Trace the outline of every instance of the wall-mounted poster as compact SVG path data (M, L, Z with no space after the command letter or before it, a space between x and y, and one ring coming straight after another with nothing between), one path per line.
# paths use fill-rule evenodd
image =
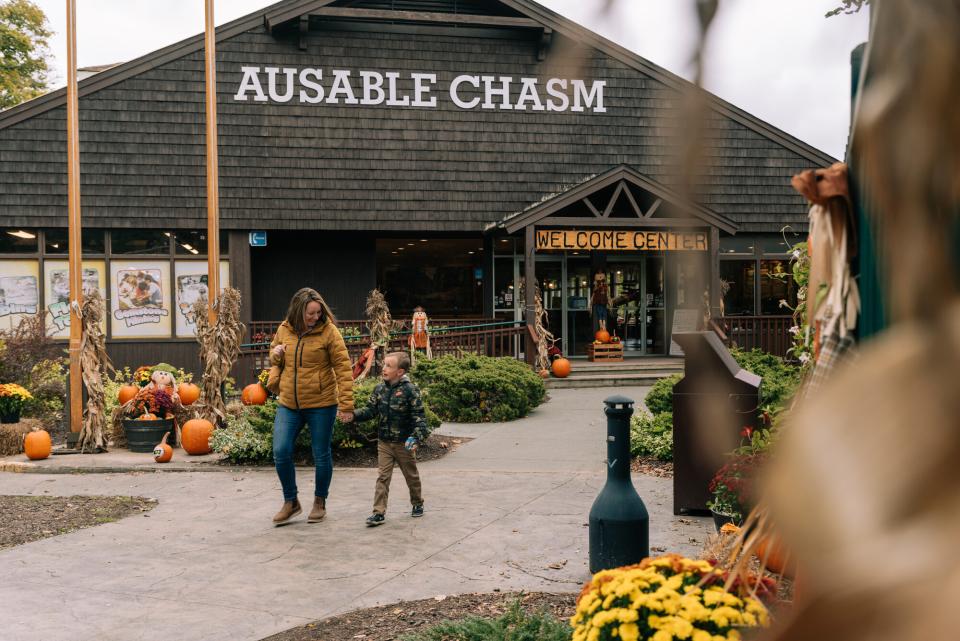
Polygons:
M47 260L44 264L45 302L46 308L49 314L48 323L51 329L51 335L56 338L65 338L69 336L70 317L69 308L69 266L67 261L55 260ZM92 291L99 290L101 295L106 299L106 282L105 263L101 260L82 261L82 286L84 294ZM101 329L106 332L105 319Z
M197 300L208 300L208 288L207 261L176 261L175 266L176 298L176 333L178 337L195 337L195 326L192 316L192 309ZM229 286L229 261L221 261L219 274L221 289Z
M112 337L117 338L134 338L167 337L171 336L171 295L169 277L169 261L139 261L127 263L117 261L111 263L111 287Z
M39 263L35 260L1 260L0 265L0 329L7 330L18 326L23 317L36 314L39 310Z

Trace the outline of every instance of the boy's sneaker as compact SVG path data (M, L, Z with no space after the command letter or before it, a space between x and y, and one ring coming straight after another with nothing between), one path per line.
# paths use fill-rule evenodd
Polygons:
M415 505L412 507L411 516L414 517L422 517L424 513L423 505Z
M366 526L372 527L382 525L385 521L385 516L382 514L375 513L366 519Z

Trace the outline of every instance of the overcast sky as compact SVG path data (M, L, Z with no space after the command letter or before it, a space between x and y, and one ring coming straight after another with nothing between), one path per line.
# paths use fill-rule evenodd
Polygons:
M836 0L723 0L708 40L704 87L727 101L838 158L842 158L849 124L850 50L867 38L867 13L824 19L824 13L840 3ZM203 0L78 0L78 60L81 67L127 61L203 31ZM694 0L616 0L611 11L601 12L602 0L539 0L543 4L669 70L690 79L691 71L689 63L695 40ZM55 86L63 86L66 77L65 0L33 0L45 11L55 35L51 42ZM274 3L262 0L220 0L215 10L218 25Z

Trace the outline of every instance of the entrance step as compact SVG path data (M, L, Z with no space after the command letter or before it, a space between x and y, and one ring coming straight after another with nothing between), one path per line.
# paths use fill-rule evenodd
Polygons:
M638 358L612 363L591 362L577 359L571 361L571 374L565 379L551 377L546 380L546 388L551 389L631 386L649 386L662 378L676 374L683 374L683 358Z

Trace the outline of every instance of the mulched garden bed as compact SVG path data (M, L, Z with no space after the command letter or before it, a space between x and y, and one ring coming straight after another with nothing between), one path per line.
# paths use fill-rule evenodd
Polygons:
M661 461L655 458L647 456L640 456L631 459L631 472L664 478L673 478L673 461Z
M99 525L137 514L145 515L157 505L154 499L139 497L113 496L76 496L68 497L0 495L0 549L6 548L88 527Z
M262 641L330 641L334 640L391 641L398 639L403 635L418 632L444 621L461 620L469 616L496 617L502 615L519 598L525 611L532 613L545 610L562 619L568 619L574 614L576 594L528 593L496 593L465 594L405 602L355 611L288 630L269 637Z

